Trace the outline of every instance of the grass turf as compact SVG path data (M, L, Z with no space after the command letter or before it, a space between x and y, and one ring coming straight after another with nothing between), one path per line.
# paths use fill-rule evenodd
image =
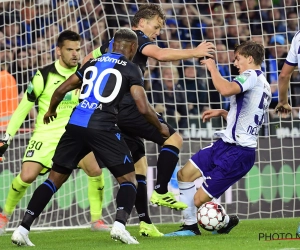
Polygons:
M127 228L133 236L137 236L137 240L141 243L138 245L127 245L120 242L116 242L111 239L108 232L92 232L88 229L59 230L47 231L31 231L30 238L37 248L43 250L84 250L103 249L107 250L126 249L155 250L171 250L178 249L182 250L217 249L225 250L238 249L246 250L249 249L253 250L278 249L291 250L300 249L300 240L293 240L289 239L285 240L274 240L268 241L272 236L277 239L296 237L295 233L300 219L294 218L289 219L271 219L249 220L241 220L238 226L232 230L230 234L226 235L213 235L209 232L202 230L202 236L176 237L169 237L153 238L143 237L138 235L138 226L128 226ZM9 232L0 237L0 249L7 250L18 248L12 244L10 239L12 232ZM156 226L161 232L168 233L177 230L180 224L160 224Z

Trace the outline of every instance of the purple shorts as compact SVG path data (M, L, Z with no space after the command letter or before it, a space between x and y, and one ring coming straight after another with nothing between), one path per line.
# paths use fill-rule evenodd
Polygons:
M206 147L196 153L190 160L192 164L196 167L198 167L204 179L202 186L203 190L208 194L210 198L218 198L231 186L239 180L249 172L255 162L255 148L244 147L238 146L234 144L226 143L221 139Z

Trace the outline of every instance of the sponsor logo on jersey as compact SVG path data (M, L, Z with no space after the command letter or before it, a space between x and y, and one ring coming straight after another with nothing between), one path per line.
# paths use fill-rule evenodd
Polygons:
M102 62L110 62L122 65L122 66L126 66L127 64L127 62L125 61L110 57L111 56L103 56L96 58L90 61L93 62L97 61Z
M92 110L99 108L101 110L102 110L102 106L101 102L100 104L92 102L86 101L88 100L84 100L78 105L81 107L87 109L94 109Z
M28 150L26 154L26 157L32 157L34 154L34 150Z
M31 81L28 83L27 89L27 93L31 94L33 90L33 85Z
M250 75L243 74L238 76L234 79L236 80L242 84L244 84L248 78L249 76Z

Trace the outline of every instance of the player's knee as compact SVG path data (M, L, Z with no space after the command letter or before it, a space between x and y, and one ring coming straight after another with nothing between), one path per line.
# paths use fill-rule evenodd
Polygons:
M184 180L182 169L180 169L177 173L177 180L183 182L181 181L185 181Z
M164 145L172 145L178 148L179 149L181 148L183 143L183 139L181 135L177 132L176 132L168 138L165 142Z
M194 204L198 209L203 203L204 205L205 201L203 198L202 200L200 196L196 194L194 197Z
M192 176L189 172L188 174L187 171L183 168L181 168L177 173L177 180L183 182L192 182L194 181L193 174Z
M22 170L20 174L20 177L23 182L30 184L36 180L37 176L35 173L36 172L30 171Z
M130 182L132 183L137 187L138 184L136 180L136 176L135 172L131 172L129 173L128 173L122 176L115 178L118 180L119 184L121 184L125 182Z
M85 170L85 173L90 177L96 177L101 175L102 173L102 172L101 168L97 166L98 167L90 167L92 168L87 167Z

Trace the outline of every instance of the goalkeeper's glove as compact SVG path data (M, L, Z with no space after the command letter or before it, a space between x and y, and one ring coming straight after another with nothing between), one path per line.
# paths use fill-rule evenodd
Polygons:
M3 155L6 151L12 139L12 136L6 133L2 139L0 139L0 162L4 161L5 159L5 157Z

